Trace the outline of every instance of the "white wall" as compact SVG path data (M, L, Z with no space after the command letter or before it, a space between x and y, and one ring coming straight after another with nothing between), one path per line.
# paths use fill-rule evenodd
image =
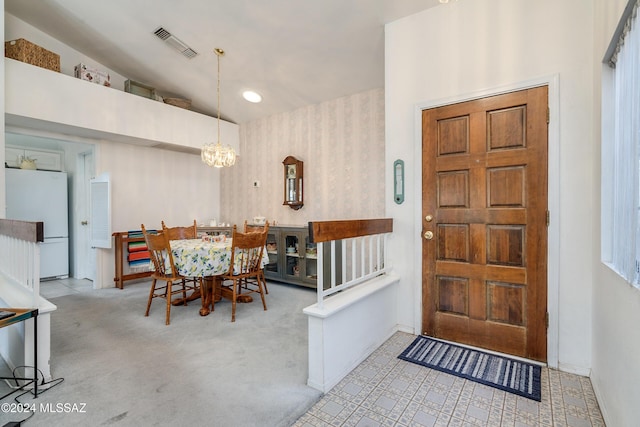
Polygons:
M99 159L96 166L96 175L109 171L111 176L113 207L112 227L114 231L126 231L130 229L140 229L141 222L148 228L159 228L163 219L169 224L179 224L186 225L196 219L199 224L219 214L219 170L205 166L196 155L124 144L115 144L103 141L99 145Z
M591 188L598 183L590 166L593 162L593 138L590 127L584 125L593 121L592 29L594 20L591 0L568 0L560 2L549 0L461 0L437 7L386 25L386 159L387 187L392 183L391 167L397 157L406 161L407 201L398 207L389 194L386 203L387 215L394 217L393 262L397 272L401 274L400 323L420 332L421 265L420 261L420 211L421 207L419 146L420 140L417 105L476 94L548 76L559 75L559 111L551 114L559 118L559 212L551 212L551 219L558 222L560 253L557 294L550 293L550 305L556 302L560 306L556 326L560 341L557 350L560 368L587 374L591 365L592 275L584 262L593 258L594 248L591 230L593 205Z
M195 219L200 223L219 216L220 202L219 170L205 166L198 156L157 149L124 144L111 143L107 141L99 143L96 167L96 173L110 172L112 187L112 231L139 230L142 223L148 228L160 228L162 219L169 225L187 225ZM114 268L114 248L110 250L103 250L101 258L103 270L102 281L103 287L113 286Z
M592 190L594 195L592 234L597 249L593 255L594 274L593 311L592 368L591 380L607 425L614 426L628 426L637 425L640 415L640 362L640 290L633 288L600 261L601 232L607 233L601 229L600 201L601 201L600 187L597 180ZM593 106L594 112L593 131L596 138L593 167L596 172L596 176L608 174L606 168L600 169L600 150L608 150L609 129L605 127L601 129L600 85L602 72L606 73L610 71L600 62L602 58L626 4L628 0L596 0L594 50L594 84L597 96Z

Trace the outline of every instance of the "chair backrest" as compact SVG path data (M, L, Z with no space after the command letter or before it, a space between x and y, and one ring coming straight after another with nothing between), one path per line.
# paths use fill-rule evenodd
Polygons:
M269 226L269 222L268 221L263 225L249 224L247 220L245 220L244 225L244 233L258 232L262 232L268 230Z
M234 275L248 275L257 274L262 267L262 263L263 250L266 243L268 229L261 232L238 233L236 226L234 224L232 238L231 261L229 274L234 274L234 271L238 273Z
M169 276L173 274L173 270L170 266L174 265L172 253L168 237L166 233L158 233L156 234L147 232L143 224L141 227L145 239L149 254L154 266L154 275L163 276Z
M167 227L162 220L162 225L163 233L167 234L169 240L174 240L193 239L197 238L197 226L195 218L192 226L187 226Z

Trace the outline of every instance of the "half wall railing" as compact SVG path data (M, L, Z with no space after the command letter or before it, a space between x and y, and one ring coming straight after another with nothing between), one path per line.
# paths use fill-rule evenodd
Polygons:
M14 220L0 219L0 272L7 279L23 287L31 296L31 307L37 307L39 298L40 274L40 247L37 242L44 242L44 228L42 222L30 222Z
M391 269L387 259L387 239L393 230L393 219L361 219L352 220L309 222L309 231L310 241L317 244L318 261L319 269L318 274L317 303L319 308L323 308L325 299L331 295L345 290L382 274ZM330 250L326 250L325 245L329 245Z
M392 235L393 226L392 219L364 219L356 220L309 222L309 240L317 244L318 263L317 302L302 311L308 316L309 372L307 385L326 393L355 367L398 330L397 300L399 279L391 270L387 241Z

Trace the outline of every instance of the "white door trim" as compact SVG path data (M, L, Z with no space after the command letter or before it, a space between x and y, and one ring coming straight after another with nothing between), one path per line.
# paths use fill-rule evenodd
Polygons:
M539 86L548 86L548 101L550 110L548 132L548 207L550 214L550 223L548 229L547 286L547 308L549 315L549 326L547 332L547 365L553 368L558 368L559 348L559 298L560 232L559 224L560 202L560 158L559 75L555 74L499 87L482 90L477 92L457 95L448 98L428 100L418 103L414 107L414 158L418 160L414 177L415 199L414 225L418 231L422 229L422 110L462 102ZM422 243L420 233L416 233L414 265L421 267L415 269L414 283L418 284L418 292L414 301L414 327L416 331L422 331L422 255L421 251Z
M78 199L77 205L79 214L76 219L76 223L81 222L89 221L90 217L90 190L89 179L93 177L95 168L93 158L93 146L90 150L78 153L76 157L78 178L76 180L78 187L76 192ZM78 278L87 278L91 280L95 283L96 279L96 250L90 246L90 231L91 223L84 225L75 224L78 228L77 251L77 264Z

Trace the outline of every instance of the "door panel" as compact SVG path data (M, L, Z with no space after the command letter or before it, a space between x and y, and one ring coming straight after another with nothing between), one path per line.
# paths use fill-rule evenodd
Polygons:
M540 87L432 109L423 111L423 330L427 335L538 360L546 360L547 152L547 87Z

